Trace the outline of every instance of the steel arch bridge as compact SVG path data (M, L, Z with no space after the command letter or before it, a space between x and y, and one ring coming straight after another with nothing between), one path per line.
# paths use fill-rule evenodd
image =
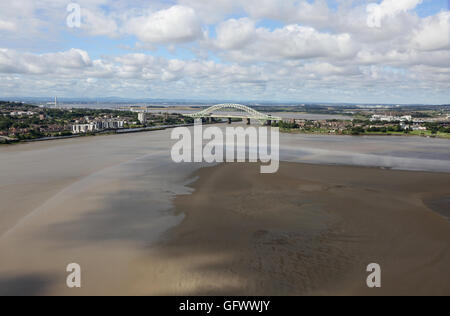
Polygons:
M218 104L194 114L185 115L192 118L228 118L230 123L232 119L247 119L249 124L250 119L256 120L262 123L270 122L275 121L281 121L283 118L274 116L268 114L264 114L249 107L244 105L238 104ZM223 109L233 109L244 112L241 114L235 115L237 114L215 113Z

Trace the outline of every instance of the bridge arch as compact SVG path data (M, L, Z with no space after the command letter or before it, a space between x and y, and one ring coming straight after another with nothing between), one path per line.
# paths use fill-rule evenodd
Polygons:
M257 120L261 122L274 121L281 121L282 118L262 113L256 110L244 105L227 103L228 104L221 104L215 105L196 113L187 115L188 116L194 118L207 118L211 117L220 118L227 118L231 119L233 118L248 119L252 119ZM233 109L241 111L246 114L242 115L238 114L239 115L229 115L221 113L215 114L218 110L219 111L223 109Z

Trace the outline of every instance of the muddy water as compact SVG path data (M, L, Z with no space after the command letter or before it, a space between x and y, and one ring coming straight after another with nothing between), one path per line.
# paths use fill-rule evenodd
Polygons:
M115 293L123 280L130 277L127 268L131 262L145 253L145 249L163 238L167 230L180 222L184 215L172 213L172 201L177 194L189 194L191 189L186 186L192 173L205 165L199 164L176 164L171 161L170 150L174 141L170 140L171 130L146 133L74 139L0 147L0 294L45 294L49 293L74 294L65 288L66 264L73 262L81 264L88 276L89 290L81 294L102 294ZM367 138L359 137L281 135L281 160L315 163L378 166L389 168L450 172L450 142L446 140L418 138L382 137Z

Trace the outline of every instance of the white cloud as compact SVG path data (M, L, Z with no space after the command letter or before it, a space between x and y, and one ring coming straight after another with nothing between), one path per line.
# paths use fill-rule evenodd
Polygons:
M260 18L268 18L284 22L288 24L299 23L304 23L313 26L324 26L331 21L329 21L331 12L327 5L325 0L318 0L311 2L304 0L285 0L281 1L277 0L250 0L242 2L242 5L245 11L248 12L251 17L259 19Z
M27 53L19 53L16 51L8 49L0 49L0 72L5 73L39 74L60 73L65 73L89 67L92 65L91 59L86 51L75 49L63 52L38 55Z
M244 11L251 19L270 19L280 21L288 24L299 23L307 23L313 26L325 26L329 20L331 12L328 7L325 0L317 0L313 2L305 0L244 0L246 1L238 0L179 0L181 4L194 8L203 22L210 23L216 23L222 21L227 16L233 13L242 14Z
M10 21L6 21L0 20L0 31L13 31L17 30L17 28L16 24Z
M240 1L234 0L178 0L180 4L194 9L198 16L204 23L213 24L222 21L224 17L237 9Z
M450 74L449 11L443 8L441 13L422 18L413 10L422 0L386 0L366 5L375 0L337 0L338 8L329 8L326 0L216 0L126 1L104 0L77 0L82 9L82 30L72 29L66 39L65 15L67 2L60 0L18 0L10 2L0 2L0 34L4 48L0 50L0 95L13 94L44 94L55 90L68 95L111 94L162 97L270 98L295 99L324 101L322 96L332 93L338 101L349 97L374 98L381 96L398 97L391 91L397 91L399 96L409 98L421 91L425 99L431 89L441 100L450 98ZM123 54L124 47L139 53L135 54ZM98 45L95 37L101 36ZM83 48L66 50L66 47ZM163 45L167 50L158 50Z
M20 53L6 49L0 49L0 89L6 95L26 90L41 95L58 93L68 96L79 95L88 96L94 93L117 95L147 96L151 88L153 97L184 98L189 96L206 97L213 95L218 98L294 99L299 98L320 101L333 89L335 96L345 97L361 97L369 93L367 88L389 92L395 87L411 94L431 86L438 93L446 93L450 77L450 66L446 72L441 68L419 64L411 67L406 71L399 65L390 64L384 56L375 56L365 65L359 58L352 62L288 60L277 63L267 63L259 65L224 64L211 61L186 60L159 58L144 54L129 54L112 58L92 60L86 52L77 50L41 55ZM388 54L392 61L397 61L401 58L392 54ZM377 64L376 58L385 58L382 63ZM406 57L403 65L412 61ZM443 56L435 55L435 59L443 59ZM417 60L423 57L412 56Z
M380 4L372 3L367 6L367 14L368 12L367 21L367 25L370 27L381 27L381 23L384 18L389 17L394 17L400 13L408 11L413 9L424 0L383 0Z
M216 45L222 49L238 49L248 45L256 36L255 22L247 18L237 20L235 19L231 19L220 24L216 30L217 36Z
M81 28L88 34L92 36L99 36L104 35L112 37L117 37L119 34L118 26L116 20L113 16L109 15L109 16L100 10L96 9L82 8L81 15L82 19L81 24Z
M195 11L191 8L184 6L177 5L167 9L152 13L143 16L132 18L127 22L126 29L128 33L136 35L138 39L146 43L181 43L193 41L201 37L202 35L202 31L201 24L197 16Z
M435 16L428 17L422 21L419 28L414 32L413 43L414 46L421 50L429 51L436 50L446 49L450 49L450 11L445 11L447 12L442 12Z
M319 32L313 28L297 25L289 25L272 31L264 27L255 28L255 23L248 18L244 18L239 20L232 19L225 22L217 27L217 39L213 42L217 48L222 49L223 56L232 60L245 62L254 61L267 61L286 58L291 59L304 59L326 57L344 58L352 56L355 52L355 47L349 34L332 34Z
M396 49L392 49L385 52L368 51L364 50L359 52L355 60L356 63L363 65L386 65L408 68L417 65L424 65L442 68L450 68L450 51L443 51L423 52L410 49L411 50L401 51Z

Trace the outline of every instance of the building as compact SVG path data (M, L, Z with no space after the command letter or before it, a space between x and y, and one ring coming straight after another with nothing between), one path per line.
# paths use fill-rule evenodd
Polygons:
M125 123L124 121L108 120L106 121L100 121L94 122L95 125L97 130L112 129L118 129L123 128Z
M119 129L124 128L125 122L126 121L120 120L104 120L102 121L95 121L85 124L74 124L72 127L72 133L74 134L78 134L105 130L112 129Z
M90 132L94 130L94 128L93 124L76 124L72 126L72 133L74 134L78 134Z
M411 128L411 126L405 122L400 122L400 127L404 130L410 130Z
M400 119L401 122L411 122L413 121L412 116L408 115L404 116L401 116Z
M399 117L394 116L378 115L373 115L370 121L375 122L373 121L390 122L409 122L413 120L412 118L413 117L408 115Z
M138 115L138 119L141 124L145 124L147 121L147 117L145 112L139 112Z
M10 116L30 116L35 114L34 112L30 111L12 111L14 112L10 112Z
M143 112L139 112L138 115L138 121L142 124L148 123L147 122L147 113Z

